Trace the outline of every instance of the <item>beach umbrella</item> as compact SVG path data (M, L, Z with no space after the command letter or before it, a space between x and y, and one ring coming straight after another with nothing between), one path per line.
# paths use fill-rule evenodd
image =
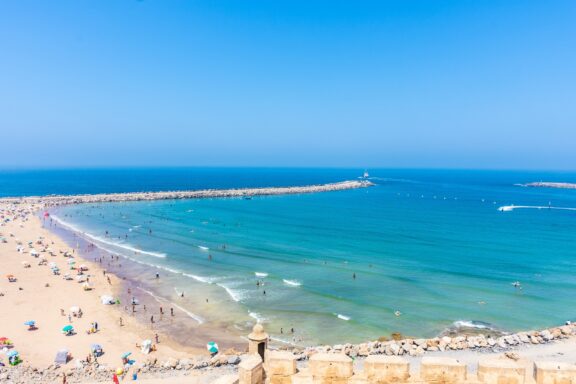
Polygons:
M80 310L81 309L77 306L74 306L70 307L70 312L73 313L78 313Z
M75 264L75 261L74 260L70 260L69 259L68 264L71 265Z
M218 346L216 342L212 342L212 341L207 343L207 349L210 353L215 354L213 353L218 353Z
M102 349L102 346L99 344L93 344L92 343L91 348L93 351Z
M30 326L30 327L35 325L35 321L33 320L29 320L31 321L26 321L24 324L24 325L29 326Z
M6 355L8 357L18 356L20 354L15 350L11 350L7 352Z
M68 325L62 328L62 332L67 333L72 332L74 329L72 325Z
M124 359L128 358L132 353L131 352L127 352L123 354L122 354L121 358Z

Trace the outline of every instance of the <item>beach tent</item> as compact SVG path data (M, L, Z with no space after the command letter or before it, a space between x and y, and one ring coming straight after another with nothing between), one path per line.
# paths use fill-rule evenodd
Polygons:
M144 354L149 354L151 350L152 346L152 341L150 340L144 340L142 343L141 348L141 352Z
M207 345L207 350L212 354L214 354L218 353L218 346L216 342L208 342Z
M74 315L77 315L80 311L80 307L76 306L72 306L71 308L70 306L70 313Z
M60 349L56 354L54 362L57 364L66 364L68 361L68 350L66 349Z
M109 305L115 304L115 301L113 297L108 295L103 295L102 297L101 295L101 300L102 304Z

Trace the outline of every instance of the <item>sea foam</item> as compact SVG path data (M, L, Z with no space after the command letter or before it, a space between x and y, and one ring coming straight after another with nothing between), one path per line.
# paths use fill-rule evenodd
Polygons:
M167 254L157 252L141 250L131 245L125 243L115 242L105 238L88 233L83 231L77 227L64 221L57 216L52 214L51 218L58 223L64 227L70 230L88 238L94 241L133 252L134 253L142 254L160 258L166 258ZM117 251L113 252L117 254Z

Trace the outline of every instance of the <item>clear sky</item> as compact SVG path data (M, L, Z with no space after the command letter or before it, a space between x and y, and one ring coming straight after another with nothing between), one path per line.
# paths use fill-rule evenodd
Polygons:
M576 169L576 1L507 0L447 1L326 1L78 0L0 0L0 166L214 165L508 168Z

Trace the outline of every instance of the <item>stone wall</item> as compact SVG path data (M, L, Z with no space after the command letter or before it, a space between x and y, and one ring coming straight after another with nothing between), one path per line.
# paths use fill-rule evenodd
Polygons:
M295 355L285 351L267 351L264 365L259 356L255 355L253 359L244 360L239 367L238 384L400 384L404 383L429 384L576 384L576 365L551 362L535 362L531 369L513 360L493 357L479 361L476 373L469 372L466 364L460 362L456 359L444 357L422 357L419 372L411 374L409 361L397 356L373 355L366 357L363 370L354 370L353 359L342 353L318 353L311 356L306 367L297 370Z

